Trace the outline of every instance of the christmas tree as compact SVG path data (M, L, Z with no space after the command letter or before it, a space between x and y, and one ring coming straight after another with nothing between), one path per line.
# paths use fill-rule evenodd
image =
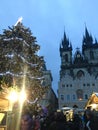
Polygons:
M40 48L41 47L37 44L36 37L32 36L32 33L30 29L25 27L20 20L14 26L10 27L7 28L9 29L4 29L3 34L0 35L0 89L2 90L9 89L10 87L14 88L15 87L18 89L16 90L20 90L24 87L27 95L27 101L32 104L34 101L39 100L41 99L46 90L45 86L42 85L42 83L44 79L43 72L44 60L43 56L40 56L37 54Z

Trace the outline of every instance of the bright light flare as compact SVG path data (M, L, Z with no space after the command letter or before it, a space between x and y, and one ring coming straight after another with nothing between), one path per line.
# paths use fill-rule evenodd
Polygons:
M97 105L96 104L92 104L92 109L96 109Z
M11 91L8 98L11 102L16 102L18 99L18 95L16 91Z
M19 102L22 103L26 100L26 94L24 90L23 89L20 93L19 98Z
M18 23L22 23L23 17L20 17L14 26L17 26Z

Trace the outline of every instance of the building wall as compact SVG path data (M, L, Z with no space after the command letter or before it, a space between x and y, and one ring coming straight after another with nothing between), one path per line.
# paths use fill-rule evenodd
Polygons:
M48 88L46 93L45 94L44 96L43 94L43 99L41 100L40 105L43 107L47 107L50 113L50 111L52 111L56 110L58 106L58 100L56 95L52 87L52 79L53 81L52 77L51 72L50 70L45 70L44 72L43 70L44 76L44 86L46 86Z
M80 78L76 77L74 80L71 76L66 75L59 83L58 93L59 101L59 108L60 108L65 105L66 106L74 107L72 106L76 105L79 106L81 109L81 107L83 108L84 107L86 102L87 102L88 98L91 94L93 92L94 92L98 91L98 79L94 79L96 78L94 76L90 76L90 74L86 73L86 71L84 68L85 76L83 76ZM82 90L80 91L81 95L82 96L78 97L79 90Z

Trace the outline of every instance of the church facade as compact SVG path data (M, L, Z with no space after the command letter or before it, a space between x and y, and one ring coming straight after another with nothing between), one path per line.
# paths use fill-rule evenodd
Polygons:
M60 71L60 79L58 85L58 100L59 108L61 108L64 106L73 107L75 106L79 108L84 108L86 103L87 102L90 95L94 92L98 92L98 43L96 39L93 39L92 35L88 32L87 28L85 26L85 33L83 37L81 51L79 50L81 49L77 48L73 56L72 50L73 52L72 45L67 37L65 32L64 31L64 36L62 41L61 42L59 51L60 51L61 62Z

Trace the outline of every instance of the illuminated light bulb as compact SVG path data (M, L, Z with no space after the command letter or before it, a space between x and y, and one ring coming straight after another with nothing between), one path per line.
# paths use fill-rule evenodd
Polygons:
M16 102L18 99L18 95L16 91L11 91L9 96L8 99L12 102Z

